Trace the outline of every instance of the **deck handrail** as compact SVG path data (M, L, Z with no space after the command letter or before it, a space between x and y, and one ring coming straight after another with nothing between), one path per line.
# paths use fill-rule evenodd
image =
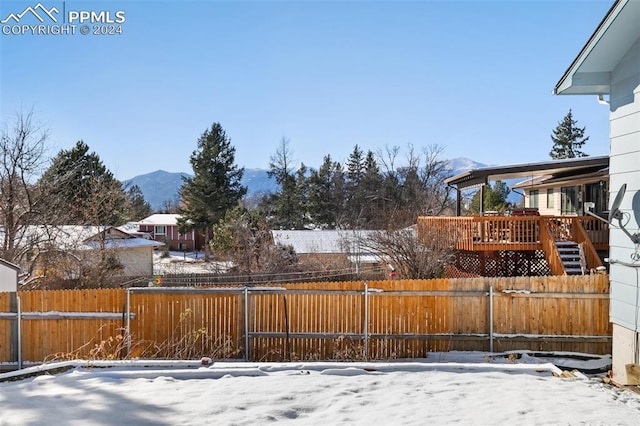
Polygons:
M541 229L541 245L548 263L550 271L552 275L565 275L566 271L555 242L554 234L557 230L558 226L557 222L550 220L545 220Z
M573 222L573 230L574 241L582 245L585 258L588 269L595 269L599 267L603 266L602 262L599 256L586 231L583 226L583 222L581 220L577 220Z
M432 217L424 216L418 218L418 235L422 236L438 234L441 244L460 250L474 251L479 250L542 250L541 234L543 226L551 227L550 234L551 239L565 240L574 238L574 232L580 232L579 243L597 236L601 248L606 248L608 244L608 228L600 224L595 218L572 216L475 216L453 217ZM574 229L574 224L580 222L581 230Z

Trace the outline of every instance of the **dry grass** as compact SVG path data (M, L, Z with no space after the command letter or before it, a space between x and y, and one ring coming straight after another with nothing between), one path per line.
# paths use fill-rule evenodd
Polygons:
M215 359L227 359L238 357L240 351L229 336L212 336L207 329L203 327L185 333L182 326L192 315L191 309L186 309L180 316L180 320L171 336L163 342L156 342L139 339L132 335L128 343L125 329L120 328L121 334L101 339L97 337L93 339L71 352L52 354L46 358L44 362L81 359L90 360L107 360L140 358L145 359L198 359L204 357ZM95 336L99 336L101 330L107 325L103 325Z

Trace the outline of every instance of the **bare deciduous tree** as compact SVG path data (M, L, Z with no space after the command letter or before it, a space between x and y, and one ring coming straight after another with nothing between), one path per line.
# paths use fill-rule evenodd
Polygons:
M424 279L441 277L445 268L453 259L453 249L443 245L440 236L436 233L427 237L423 241L419 240L414 228L405 228L376 231L363 243L371 252L375 253L387 261L400 278L407 279Z
M21 111L17 112L11 125L4 125L0 139L0 153L1 157L0 168L0 239L2 243L0 250L0 256L9 261L20 264L29 250L29 245L26 240L26 228L33 223L39 215L44 202L43 194L34 182L44 166L45 160L45 145L48 134L47 130L40 124L35 121L33 110L26 112Z

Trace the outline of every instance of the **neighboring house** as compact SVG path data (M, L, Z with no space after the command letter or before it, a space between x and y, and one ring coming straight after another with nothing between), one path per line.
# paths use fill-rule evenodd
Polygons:
M598 207L606 206L607 189L605 184L608 179L606 171L609 165L609 156L593 156L578 158L540 162L485 167L469 170L445 180L446 184L456 189L457 197L457 216L461 214L462 191L476 189L482 191L487 184L500 180L505 181L515 179L526 179L515 186L511 189L525 189L525 206L539 209L540 214L557 215L567 214L572 215L581 214L584 209L584 203L594 202ZM547 204L547 189L552 189L549 200L554 207L544 208ZM484 206L481 206L481 216L485 211Z
M572 216L583 215L589 212L600 215L606 216L608 201L609 170L607 166L593 171L587 171L581 170L577 172L554 174L539 176L523 181L511 186L511 190L520 191L524 194L525 207L538 209L539 215Z
M291 246L299 257L312 256L320 256L328 258L345 257L351 262L357 266L363 264L376 264L380 262L380 258L366 248L365 242L373 231L337 230L274 230L272 233L274 243L286 246Z
M113 255L122 269L115 275L124 276L149 276L153 274L153 250L163 244L134 236L124 231L114 227L83 226L68 225L52 227L36 226L29 227L27 231L29 240L34 242L30 255L33 263L32 278L46 274L54 268L63 278L77 278L83 268L96 262L97 250L104 250ZM59 273L63 268L65 273Z
M134 236L114 227L110 227L84 240L83 248L91 250L104 249L114 253L117 259L124 269L120 275L127 276L149 276L153 274L153 250L164 245L162 243Z
M153 214L137 223L139 232L149 235L152 240L166 244L169 250L193 252L192 251L202 250L204 245L204 240L201 235L195 231L190 231L185 234L181 234L178 229L178 219L182 216L177 214Z
M625 232L637 233L640 225L640 0L617 0L554 88L555 95L595 95L600 103L609 104L610 120L610 192L612 201L625 183L627 190L620 207L624 215L623 224L625 229L615 226L610 227L610 264L611 296L610 319L613 324L613 381L624 384L640 384L640 294L638 246ZM609 101L605 100L605 95L609 95Z
M13 292L17 291L18 276L20 268L18 266L4 260L0 258L0 292Z
M456 256L455 269L450 268L451 276L520 276L586 274L602 269L602 259L608 255L608 225L597 218L583 215L585 207L598 213L603 213L606 202L608 155L531 163L485 167L470 170L445 180L446 184L457 191L457 217L418 217L418 235L421 240L437 238L440 243L454 248ZM482 205L478 216L461 216L463 191L475 189L480 191L483 200L483 188L491 182L513 179L527 179L514 186L524 191L527 209L514 209L510 212L487 212ZM546 203L541 207L541 198Z

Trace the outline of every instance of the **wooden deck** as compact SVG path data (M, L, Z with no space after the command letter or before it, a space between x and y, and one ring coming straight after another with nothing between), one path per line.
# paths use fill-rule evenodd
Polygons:
M590 216L469 216L467 217L418 217L418 234L421 239L435 238L444 245L452 247L456 250L473 251L524 251L543 250L547 256L551 268L554 274L561 274L558 268L554 245L554 241L574 241L583 245L588 268L595 268L602 265L597 250L609 250L609 233L608 224Z

